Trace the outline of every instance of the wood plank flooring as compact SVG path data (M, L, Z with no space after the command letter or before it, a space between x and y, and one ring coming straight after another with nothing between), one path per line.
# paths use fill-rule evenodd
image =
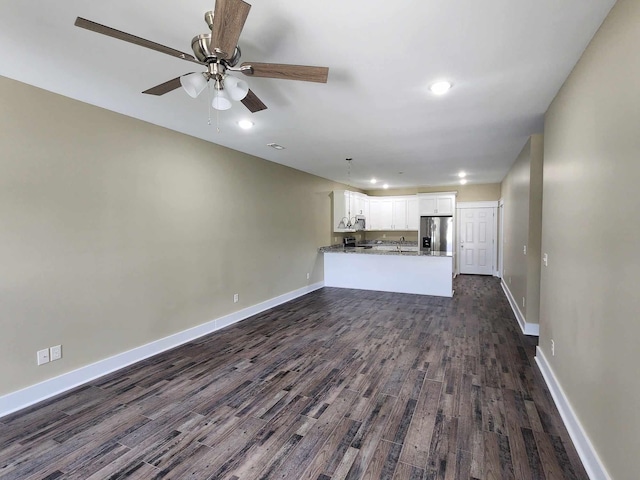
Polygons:
M522 335L496 278L462 275L456 279L454 299L412 295L325 288L19 412L0 419L0 479L154 479L183 478L239 480L252 479L339 480L372 479L407 480L430 479L588 479L533 359L535 340Z

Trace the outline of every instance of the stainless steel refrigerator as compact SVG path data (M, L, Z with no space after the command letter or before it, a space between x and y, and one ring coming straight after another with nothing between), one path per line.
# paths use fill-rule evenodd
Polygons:
M433 217L427 216L422 216L420 220L420 240L421 250L430 251L435 251L453 253L453 216L447 216Z

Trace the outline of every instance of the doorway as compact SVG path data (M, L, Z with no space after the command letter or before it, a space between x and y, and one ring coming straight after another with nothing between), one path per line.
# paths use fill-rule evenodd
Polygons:
M465 203L461 202L457 204L458 216L458 262L460 274L494 275L496 270L496 261L497 257L496 246L496 228L497 224L496 217L498 202L471 202Z

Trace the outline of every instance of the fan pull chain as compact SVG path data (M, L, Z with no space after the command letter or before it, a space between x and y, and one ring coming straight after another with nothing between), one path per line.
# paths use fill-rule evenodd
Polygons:
M218 135L221 131L219 125L219 110L216 109L216 128Z
M211 99L211 86L208 82L207 84L207 88L208 104L208 125L211 125L211 104L212 106Z

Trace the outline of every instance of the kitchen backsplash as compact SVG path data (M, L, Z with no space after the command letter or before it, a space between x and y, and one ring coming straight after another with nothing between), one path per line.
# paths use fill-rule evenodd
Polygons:
M403 236L405 241L418 242L418 233L414 231L372 231L370 232L364 232L364 238L361 240L372 241L378 240L385 241L400 241Z

